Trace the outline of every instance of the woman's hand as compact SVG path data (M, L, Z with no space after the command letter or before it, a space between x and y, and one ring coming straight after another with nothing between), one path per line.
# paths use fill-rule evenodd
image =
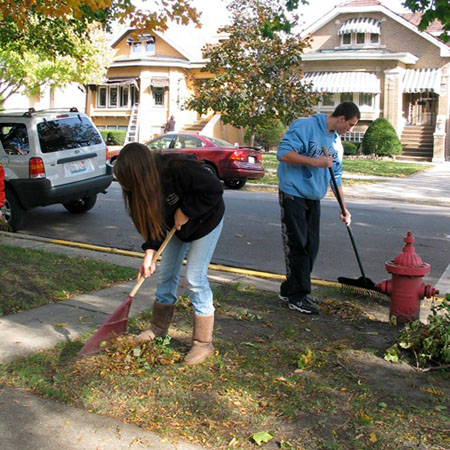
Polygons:
M185 215L181 209L179 208L178 208L175 213L174 219L176 230L180 230L182 226L188 222L189 221L189 217Z
M149 278L155 271L156 267L155 263L152 262L154 254L155 254L155 250L149 249L145 251L145 255L138 274L138 282L142 277L143 276L145 278Z

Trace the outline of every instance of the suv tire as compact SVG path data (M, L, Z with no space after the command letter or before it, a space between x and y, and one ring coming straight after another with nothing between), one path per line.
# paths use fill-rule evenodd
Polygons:
M96 202L97 196L95 193L94 195L69 202L62 204L70 213L76 213L74 214L82 213L86 212L93 208Z
M5 186L5 202L3 210L2 208L3 217L8 224L9 224L13 231L17 231L18 229L22 228L25 222L26 217L26 213L20 202L15 194L9 186Z

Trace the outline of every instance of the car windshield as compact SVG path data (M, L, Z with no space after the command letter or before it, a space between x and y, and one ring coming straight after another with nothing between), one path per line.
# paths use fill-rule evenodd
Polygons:
M100 144L102 143L102 138L86 117L80 116L42 122L37 125L38 135L42 153L48 153Z
M215 145L221 147L234 147L232 144L226 141L219 139L211 137L204 137L210 141Z

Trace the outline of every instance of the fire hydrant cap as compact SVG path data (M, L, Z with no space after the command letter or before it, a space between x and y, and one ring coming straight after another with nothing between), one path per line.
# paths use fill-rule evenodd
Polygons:
M396 256L394 260L386 262L386 270L391 273L414 276L422 276L426 274L430 271L430 265L423 262L419 255L416 254L413 244L415 240L412 235L412 232L408 231L407 235L404 239L405 245L400 253Z

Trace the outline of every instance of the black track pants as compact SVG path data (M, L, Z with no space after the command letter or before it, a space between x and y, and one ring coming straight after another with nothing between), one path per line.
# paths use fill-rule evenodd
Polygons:
M286 265L286 280L281 285L280 294L294 299L303 297L311 293L311 274L315 260L318 254L320 237L320 200L310 200L286 194L279 190L279 201L281 213L282 239Z

